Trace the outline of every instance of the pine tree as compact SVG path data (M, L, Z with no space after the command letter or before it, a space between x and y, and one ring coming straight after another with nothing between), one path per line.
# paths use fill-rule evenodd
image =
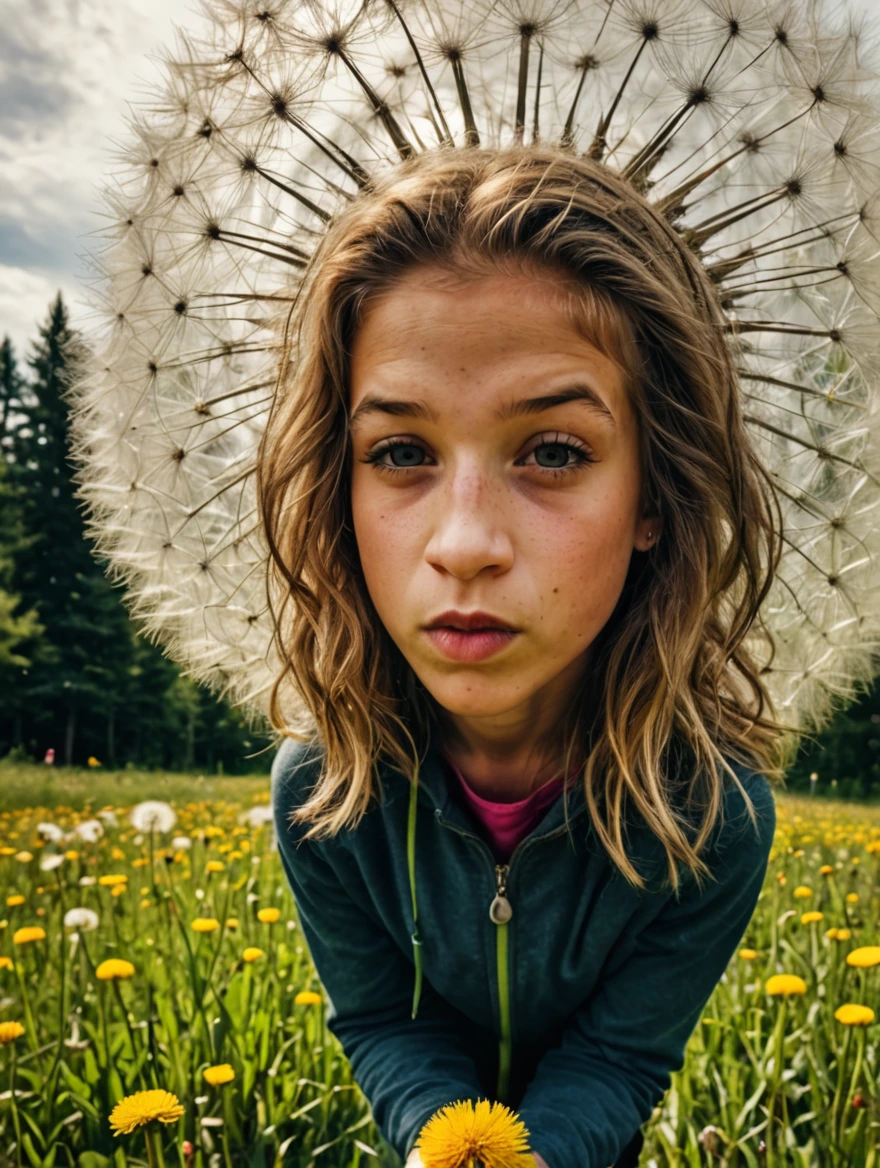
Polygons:
M6 456L9 450L11 431L23 405L23 397L26 393L26 383L19 372L11 340L7 334L0 343L0 453Z
M132 650L127 613L85 538L82 508L74 496L73 467L68 458L68 406L64 397L71 375L84 355L78 335L69 327L67 311L59 292L27 363L33 372L32 393L25 395L21 418L11 432L10 476L21 500L24 528L35 537L14 559L13 586L25 608L35 608L46 632L22 650L31 665L22 668L12 698L21 721L28 726L32 744L54 745L61 759L69 765L77 755L96 754L107 739L103 729L114 716Z

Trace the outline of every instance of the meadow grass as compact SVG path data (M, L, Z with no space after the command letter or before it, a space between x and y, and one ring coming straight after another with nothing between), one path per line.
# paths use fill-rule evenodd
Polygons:
M72 769L0 764L0 1165L93 1168L139 1165L193 1168L357 1167L384 1164L386 1150L339 1044L325 1027L326 999L303 940L272 836L268 776L232 777ZM688 1044L685 1064L646 1125L642 1168L677 1166L879 1168L876 1027L870 1017L880 979L880 809L783 794L777 795L777 834L761 898L746 935ZM177 819L165 833L139 831L128 819L133 807L149 798L170 804ZM79 926L63 927L65 913L82 908ZM125 1099L134 1110L131 1130L122 1130ZM141 1093L169 1091L174 1099Z

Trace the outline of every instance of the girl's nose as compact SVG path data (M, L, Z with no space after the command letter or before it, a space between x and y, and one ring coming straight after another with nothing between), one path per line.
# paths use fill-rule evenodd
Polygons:
M472 462L460 466L432 491L430 504L426 512L426 533L425 560L435 567L461 579L469 579L487 568L495 572L507 571L513 563L514 547L512 535L513 520L510 491L502 482L493 480L489 472Z

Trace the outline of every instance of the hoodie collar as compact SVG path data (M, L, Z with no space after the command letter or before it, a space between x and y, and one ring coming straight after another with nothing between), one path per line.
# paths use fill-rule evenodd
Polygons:
M436 736L432 736L429 747L419 769L418 782L419 789L418 800L431 807L432 811L443 819L469 831L473 831L473 821L459 799L453 796L452 789L453 778L448 772L445 762L438 746ZM564 825L566 820L563 791L545 808L544 816L531 834L537 837L547 834ZM586 805L582 779L577 779L568 787L568 819Z

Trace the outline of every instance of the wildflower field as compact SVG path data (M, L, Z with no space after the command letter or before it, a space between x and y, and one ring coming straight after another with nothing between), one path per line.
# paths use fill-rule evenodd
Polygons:
M179 1165L186 1168L267 1168L282 1165L378 1166L379 1133L337 1041L325 1029L326 999L313 969L275 848L267 778L245 779L65 771L0 765L0 1165L67 1166ZM880 983L880 808L777 795L778 829L765 886L750 928L690 1041L685 1064L647 1125L641 1165L818 1166L880 1166L874 1005Z

